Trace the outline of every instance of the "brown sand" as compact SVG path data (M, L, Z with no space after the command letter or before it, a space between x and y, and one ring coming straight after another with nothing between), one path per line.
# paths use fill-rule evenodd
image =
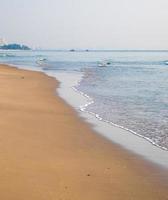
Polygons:
M42 73L20 70L2 65L0 67L0 200L121 200L163 200L168 199L168 187L166 177L166 173L156 168L132 154L124 151L119 147L113 144L94 133L86 123L82 122L75 112L57 96L55 96L55 89L58 84L56 80L48 77Z

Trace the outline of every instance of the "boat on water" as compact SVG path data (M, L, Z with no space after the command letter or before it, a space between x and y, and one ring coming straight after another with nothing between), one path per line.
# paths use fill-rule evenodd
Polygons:
M98 62L98 67L107 67L106 63L101 63L103 62L99 63Z
M42 58L38 58L36 62L39 66L43 66L47 60L46 58L40 57Z
M40 58L39 61L46 61L48 59L44 58Z
M109 61L103 61L98 63L98 67L106 67L110 65L112 63Z

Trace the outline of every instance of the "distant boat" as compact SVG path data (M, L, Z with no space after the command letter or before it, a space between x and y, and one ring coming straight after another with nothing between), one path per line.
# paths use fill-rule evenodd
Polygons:
M98 65L100 67L106 67L112 63L109 61L102 61L104 62L99 62Z
M48 59L44 58L40 57L42 58L38 58L36 62L39 66L40 66L44 65L47 60Z
M104 62L100 62L99 64L98 62L98 67L107 67L107 64Z
M73 52L76 50L72 49L69 51Z
M44 58L40 58L39 61L46 61L48 59Z

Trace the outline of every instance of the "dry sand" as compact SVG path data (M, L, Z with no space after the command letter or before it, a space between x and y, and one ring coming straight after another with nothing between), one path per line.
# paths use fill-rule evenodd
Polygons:
M55 79L48 77L42 73L16 69L1 65L0 68L0 200L121 200L164 200L168 199L168 184L166 171L162 170L143 160L135 155L125 151L120 147L111 143L93 132L89 126L79 118L73 109L57 96L55 94L55 88L59 85Z

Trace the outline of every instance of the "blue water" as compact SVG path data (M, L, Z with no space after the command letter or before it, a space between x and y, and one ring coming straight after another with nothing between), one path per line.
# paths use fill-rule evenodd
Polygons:
M85 75L77 89L89 95L95 102L86 108L87 111L99 114L99 116L105 120L126 128L131 130L142 136L150 139L157 145L165 149L168 149L168 66L165 61L168 60L168 52L164 51L112 51L82 52L48 51L0 51L0 62L18 65L25 65L30 67L30 69L36 66L43 70L52 72L57 71L70 72L80 72ZM98 67L98 61L110 60L111 64L107 67ZM45 61L41 60L45 57Z

